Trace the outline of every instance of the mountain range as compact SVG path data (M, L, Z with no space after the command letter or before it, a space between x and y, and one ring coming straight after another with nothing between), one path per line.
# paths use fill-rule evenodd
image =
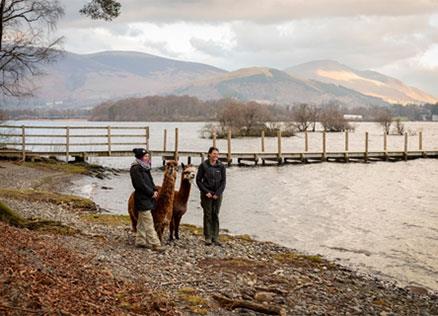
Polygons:
M34 80L37 89L34 98L28 101L29 105L46 107L53 105L62 105L66 107L84 107L96 105L104 101L132 97L142 97L148 95L188 95L195 96L203 100L231 97L243 100L254 100L267 103L290 104L308 102L320 104L335 100L351 107L361 106L416 103L437 103L438 99L416 88L408 86L399 80L373 71L356 70L335 61L327 60L314 61L281 70L272 68L260 67L245 68L230 72L219 68L204 64L174 60L143 53L122 51L107 51L98 53L84 55L67 52L56 62L47 66L43 69L46 74Z

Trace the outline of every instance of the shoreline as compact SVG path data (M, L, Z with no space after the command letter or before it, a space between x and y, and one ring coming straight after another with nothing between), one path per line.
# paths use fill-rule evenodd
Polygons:
M84 173L70 173L65 170L55 170L39 165L20 165L0 160L0 175L13 177L13 181L2 183L0 189L20 190L37 186L32 198L12 197L9 193L0 197L7 204L25 217L38 217L55 220L74 228L80 232L70 235L65 235L17 230L1 223L0 229L11 234L30 234L37 240L42 240L49 245L61 246L76 256L87 258L86 267L108 272L108 278L138 285L143 284L148 290L163 292L172 305L157 305L164 310L160 314L236 315L229 309L232 304L242 303L236 310L249 315L256 315L252 308L270 307L274 314L282 315L322 313L332 315L342 313L383 315L392 313L407 314L422 312L431 314L438 313L438 293L425 290L421 287L401 288L376 276L361 273L318 256L305 255L296 251L270 242L256 241L246 235L236 236L222 233L220 238L225 247L207 247L202 244L202 228L184 224L181 240L167 246L165 254L157 254L147 250L134 248L128 217L104 214L95 209L82 209L75 204L56 203L42 196L43 189L56 192L61 185L65 186L69 180ZM28 183L17 181L22 174L33 179ZM100 313L98 308L83 307L89 312ZM125 312L129 315L131 306Z

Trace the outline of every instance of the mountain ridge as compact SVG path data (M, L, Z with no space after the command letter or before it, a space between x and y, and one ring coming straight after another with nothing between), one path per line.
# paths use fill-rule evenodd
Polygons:
M322 103L335 100L352 107L361 106L387 105L391 103L436 103L438 99L417 88L406 85L399 80L371 70L357 70L332 60L320 60L304 63L281 70L269 67L250 67L229 71L205 64L171 59L135 51L104 51L90 54L77 54L65 51L63 58L43 69L47 75L35 79L35 86L40 88L36 93L35 97L27 101L30 105L44 107L56 103L68 107L80 107L93 106L107 100L115 100L130 97L142 97L148 95L192 95L204 100L232 97L242 100L258 100L269 103L290 104L305 102Z

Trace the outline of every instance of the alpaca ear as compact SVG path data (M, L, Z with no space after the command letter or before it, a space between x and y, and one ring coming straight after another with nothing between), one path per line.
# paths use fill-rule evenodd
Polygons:
M185 167L184 163L181 163L182 168L184 171Z

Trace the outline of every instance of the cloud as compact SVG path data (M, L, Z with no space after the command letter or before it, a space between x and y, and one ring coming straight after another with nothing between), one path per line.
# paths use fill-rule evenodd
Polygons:
M357 0L353 1L337 0L314 0L310 1L292 0L238 0L193 0L189 1L171 0L131 0L123 3L121 20L126 21L172 22L177 21L220 22L242 20L249 20L259 23L279 23L291 20L307 18L364 16L394 16L427 15L438 10L438 4L436 0L421 0L417 1L405 0L392 1L370 0Z
M433 48L438 42L438 0L398 1L357 0L353 1L339 0L316 0L312 1L284 0L185 0L138 0L122 1L122 15L112 22L95 21L79 15L78 10L87 0L62 0L66 8L66 17L60 21L58 35L65 35L65 49L81 53L108 49L133 50L189 61L202 62L229 70L254 66L264 66L282 69L304 62L320 59L333 59L357 69L373 69L416 84L438 96L438 76L436 78L437 48Z
M180 57L180 53L176 52L169 48L168 43L164 41L145 40L143 43L145 47L151 49L153 53L168 57L176 58Z
M381 16L405 16L438 14L438 2L434 0L420 0L416 1L408 0L391 0L387 1L375 0L314 0L310 1L294 0L187 0L131 0L129 1L121 1L122 5L121 15L111 23L141 22L162 23L190 22L199 23L216 23L238 21L250 21L263 24L281 23L293 20L306 19L316 19L328 17ZM88 18L79 15L78 11L87 0L60 0L66 9L66 16L63 22L66 27L80 27L85 24L99 26L107 24L107 22L99 21L92 21Z
M387 74L399 79L405 83L415 87L418 87L437 98L438 98L438 62L436 58L436 50L438 49L438 45L434 44L424 54L403 60L397 61L393 63L390 63L376 70ZM431 54L435 54L433 58ZM432 59L428 60L430 56Z
M230 50L226 48L224 44L216 41L210 40L206 40L198 38L193 38L191 39L190 40L190 44L196 49L202 52L212 56L218 57L225 57L229 55L230 55Z

